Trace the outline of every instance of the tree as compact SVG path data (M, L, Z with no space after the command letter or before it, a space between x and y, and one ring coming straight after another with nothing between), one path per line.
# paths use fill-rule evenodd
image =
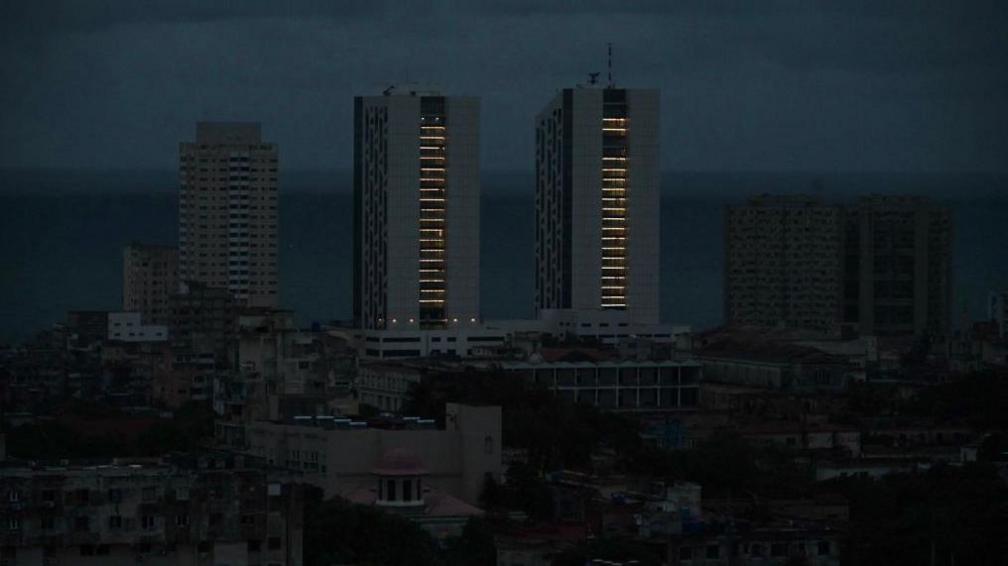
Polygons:
M354 504L340 498L322 499L322 490L313 487L305 494L304 523L304 563L308 566L327 566L346 563L366 565L409 566L433 566L441 563L436 545L429 535L414 523L403 517L366 506Z
M446 565L451 566L469 566L473 565L492 566L496 565L496 548L493 533L486 521L481 518L471 518L464 527L461 537L448 541L446 553Z

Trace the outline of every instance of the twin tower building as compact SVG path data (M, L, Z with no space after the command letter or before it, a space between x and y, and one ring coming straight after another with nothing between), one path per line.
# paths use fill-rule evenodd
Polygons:
M456 325L471 326L480 322L480 110L478 98L443 96L434 92L388 90L383 96L356 97L354 119L354 317L357 328L368 330L449 329ZM659 190L658 91L587 87L561 90L535 119L536 235L535 307L541 318L605 320L614 327L658 323ZM196 141L180 144L180 172L178 280L228 289L235 300L250 306L276 307L278 303L278 154L276 145L262 141L259 123L197 123Z
M362 329L433 329L472 325L480 320L480 107L478 98L448 96L426 91L387 91L385 95L356 97L354 117L354 320ZM536 235L535 307L540 316L567 311L637 324L657 324L659 314L659 93L654 90L585 87L561 90L535 119Z

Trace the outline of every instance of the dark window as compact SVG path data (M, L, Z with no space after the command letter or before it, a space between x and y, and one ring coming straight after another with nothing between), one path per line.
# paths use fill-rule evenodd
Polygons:
M413 492L412 488L412 484L411 480L407 479L403 481L403 501L412 501Z
M389 479L386 483L386 492L385 496L387 501L396 501L396 489L395 480Z
M719 552L720 548L716 545L711 545L706 547L706 559L719 559Z
M117 529L122 527L122 516L118 515L114 515L109 517L109 529Z
M818 556L825 556L830 554L830 546L831 546L829 541L820 541L817 545Z
M261 541L257 540L248 540L247 543L247 548L248 552L259 552L261 548Z
M272 550L281 549L281 541L280 537L269 537L268 542L268 548Z
M679 547L679 560L692 560L692 547Z

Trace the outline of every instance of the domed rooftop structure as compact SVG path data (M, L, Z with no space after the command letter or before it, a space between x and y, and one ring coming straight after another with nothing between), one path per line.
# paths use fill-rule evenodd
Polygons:
M418 456L410 450L403 448L394 448L386 452L372 472L377 475L386 476L413 476L426 475L427 471L424 467L422 462Z

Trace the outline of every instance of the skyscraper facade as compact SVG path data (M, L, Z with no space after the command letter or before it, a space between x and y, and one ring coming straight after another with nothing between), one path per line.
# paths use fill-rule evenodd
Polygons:
M180 143L179 253L179 278L183 281L195 281L211 287L226 288L241 305L275 307L278 302L278 152L275 144L263 142L259 123L199 122L196 128L196 141Z
M844 239L845 215L842 207L823 203L819 199L800 195L776 196L764 195L749 200L746 205L727 207L725 226L725 316L729 322L762 326L812 329L829 333L839 333L843 319L842 291L843 287L842 254Z
M165 324L169 317L169 298L178 291L178 252L175 247L132 243L123 248L123 300L122 307L123 311L140 312L143 316L143 321L148 324Z
M438 92L412 92L356 97L354 125L354 316L358 328L371 329L448 328L454 325L472 323L479 319L479 226L480 202L479 157L479 102L477 98L441 96Z
M847 230L848 251L845 268L845 314L847 321L864 335L946 335L951 323L952 291L951 259L953 230L950 210L921 197L874 195L862 198L848 211Z
M806 196L763 196L741 206L727 208L725 227L725 276L724 293L726 322L772 327L808 329L837 334L845 329L863 335L892 336L924 335L942 336L949 330L952 291L951 270L952 224L948 208L918 197L894 196L866 196L853 205L828 204Z
M562 89L536 118L536 310L615 311L624 313L629 321L648 324L659 322L659 94L657 90L609 88Z

